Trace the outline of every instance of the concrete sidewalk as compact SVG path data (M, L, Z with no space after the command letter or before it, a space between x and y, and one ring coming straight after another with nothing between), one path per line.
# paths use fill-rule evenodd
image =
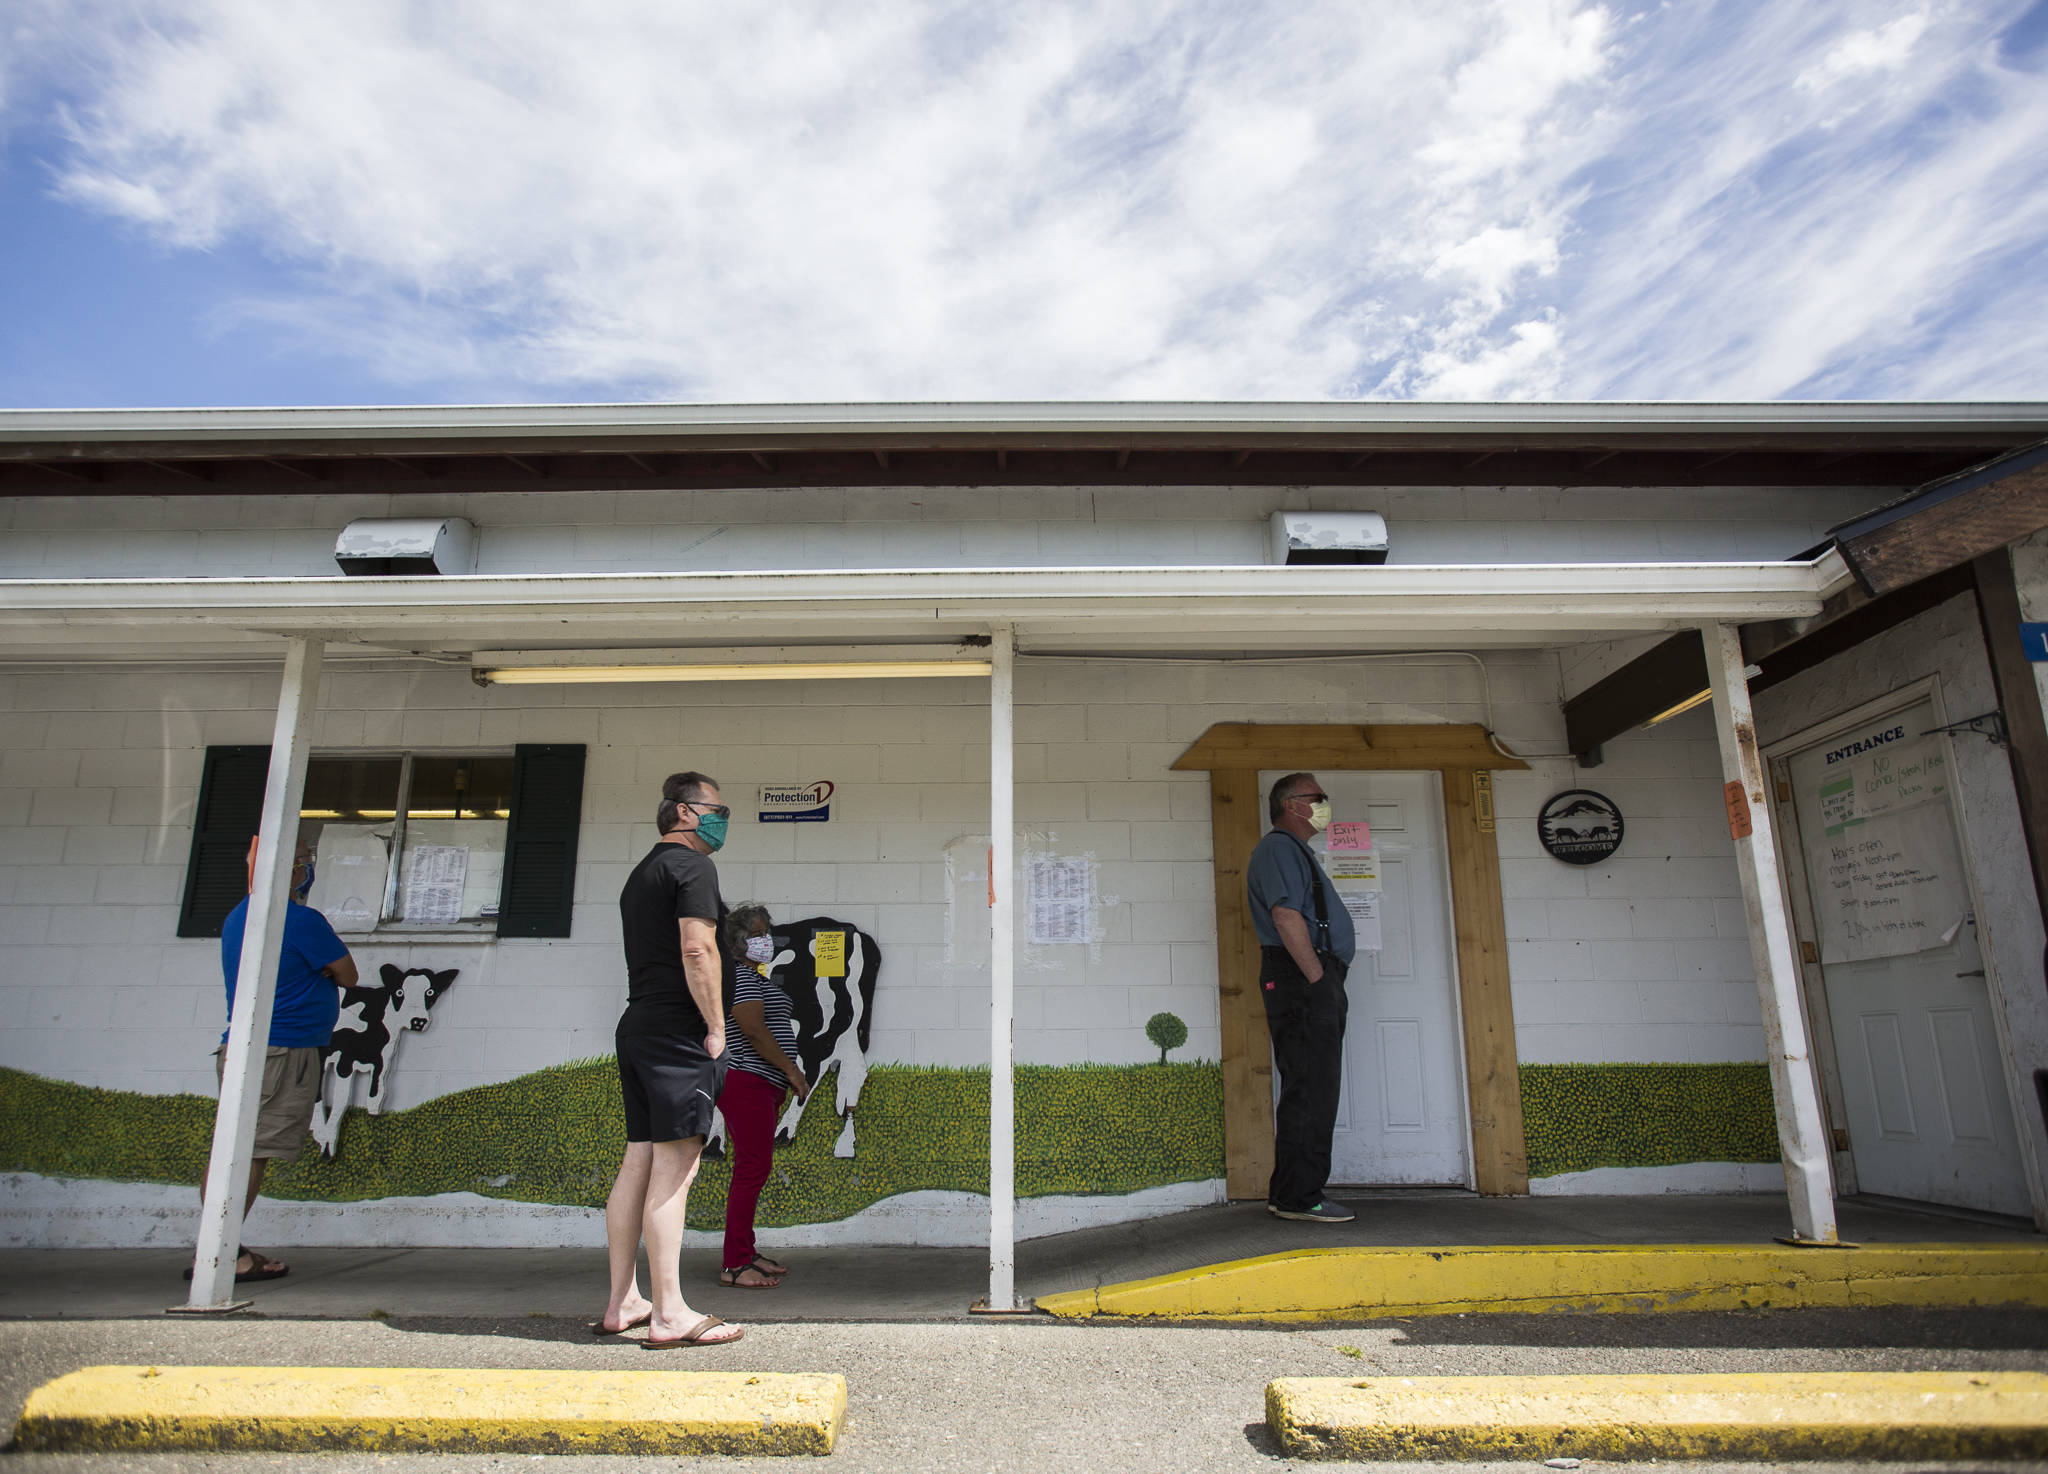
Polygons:
M1486 1199L1457 1192L1389 1192L1348 1194L1360 1211L1357 1223L1337 1226L1279 1222L1256 1204L1234 1204L1024 1242L1018 1246L1017 1290L1031 1298L1093 1289L1234 1261L1307 1249L1372 1246L1747 1244L1766 1248L1790 1227L1782 1196ZM357 1250L258 1244L293 1265L289 1277L241 1287L261 1316L318 1319L404 1318L593 1319L603 1307L605 1269L601 1243L586 1249L368 1248ZM747 1292L716 1286L716 1250L685 1252L685 1288L694 1305L729 1318L761 1323L965 1321L988 1285L986 1253L979 1249L887 1247L786 1250L795 1272L780 1289ZM183 1300L189 1249L0 1250L0 1319L121 1318L156 1315ZM1842 1237L1867 1244L2048 1245L2025 1226L1941 1217L1847 1201L1839 1207ZM772 1231L762 1245L776 1253Z

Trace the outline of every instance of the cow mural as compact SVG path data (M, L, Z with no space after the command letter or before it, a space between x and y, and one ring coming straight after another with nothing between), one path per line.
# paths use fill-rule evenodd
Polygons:
M357 1077L369 1076L366 1108L372 1114L381 1114L386 1100L385 1083L403 1034L425 1030L436 1001L451 988L459 970L403 969L389 962L380 967L381 984L344 988L339 1018L322 1061L322 1095L313 1112L312 1133L324 1156L334 1156L343 1117L353 1098Z
M821 916L772 926L777 951L765 972L792 1000L792 1023L797 1039L796 1062L813 1087L808 1101L791 1098L777 1127L776 1139L783 1144L793 1140L808 1103L824 1088L826 1073L833 1073L834 1111L846 1122L833 1147L834 1157L853 1158L856 1144L855 1112L866 1080L874 992L882 954L875 938L848 923ZM723 1150L724 1126L722 1114L715 1118L706 1149ZM821 936L827 958L820 962Z

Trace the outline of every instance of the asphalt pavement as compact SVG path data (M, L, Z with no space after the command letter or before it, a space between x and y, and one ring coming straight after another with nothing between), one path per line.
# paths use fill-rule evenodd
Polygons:
M294 1264L286 1279L249 1287L256 1309L226 1318L168 1317L162 1308L182 1300L182 1250L0 1252L0 1412L10 1430L30 1390L55 1376L94 1364L579 1368L647 1367L844 1374L850 1391L848 1421L830 1467L867 1474L1051 1470L1106 1474L1284 1469L1264 1426L1263 1388L1275 1377L2014 1369L2048 1371L2048 1313L2032 1310L1802 1310L1640 1315L1468 1315L1294 1327L1052 1322L1045 1318L970 1318L966 1304L986 1288L986 1257L974 1250L891 1248L788 1251L797 1272L777 1291L725 1291L715 1286L716 1250L686 1253L686 1289L694 1304L751 1327L736 1346L657 1355L588 1333L603 1295L602 1250L310 1249L264 1244ZM1018 1289L1038 1295L1297 1246L1366 1243L1766 1242L1783 1229L1783 1199L1485 1200L1404 1196L1369 1203L1356 1228L1307 1234L1243 1204L1019 1245ZM679 1460L511 1455L15 1454L13 1470L353 1470L676 1469ZM1968 1224L1845 1204L1843 1232L1883 1242L2038 1240L2014 1225ZM766 1468L787 1460L702 1459L680 1467Z
M2038 1312L1892 1310L1641 1316L1456 1317L1301 1330L1000 1322L893 1324L756 1322L744 1342L716 1351L651 1355L629 1342L597 1343L578 1318L397 1316L377 1321L132 1319L0 1324L0 1407L10 1427L32 1387L77 1367L104 1363L573 1368L660 1366L769 1372L840 1371L850 1386L847 1425L829 1466L846 1474L935 1474L939 1472L1153 1474L1157 1471L1270 1471L1294 1466L1277 1454L1263 1425L1264 1384L1279 1376L1524 1374L1606 1372L2048 1369L2048 1317ZM168 1454L144 1457L13 1454L8 1466L24 1474L140 1468L166 1471L255 1469L465 1471L542 1467L533 1456ZM676 1469L677 1459L547 1459L546 1468ZM765 1470L787 1460L703 1459L680 1465Z

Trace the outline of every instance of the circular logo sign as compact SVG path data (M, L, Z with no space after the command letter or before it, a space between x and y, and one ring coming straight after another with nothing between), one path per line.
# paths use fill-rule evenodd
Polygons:
M1617 852L1625 829L1619 808L1606 796L1589 790L1573 789L1556 794L1544 805L1538 816L1539 837L1547 852L1564 863L1583 865L1598 863Z

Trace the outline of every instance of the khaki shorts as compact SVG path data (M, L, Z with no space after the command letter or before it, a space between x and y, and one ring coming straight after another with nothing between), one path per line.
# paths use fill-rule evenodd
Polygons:
M314 1109L320 1097L322 1079L321 1048L309 1047L267 1047L264 1059L261 1097L252 1157L297 1161L310 1128ZM217 1079L224 1078L225 1045L216 1049Z

